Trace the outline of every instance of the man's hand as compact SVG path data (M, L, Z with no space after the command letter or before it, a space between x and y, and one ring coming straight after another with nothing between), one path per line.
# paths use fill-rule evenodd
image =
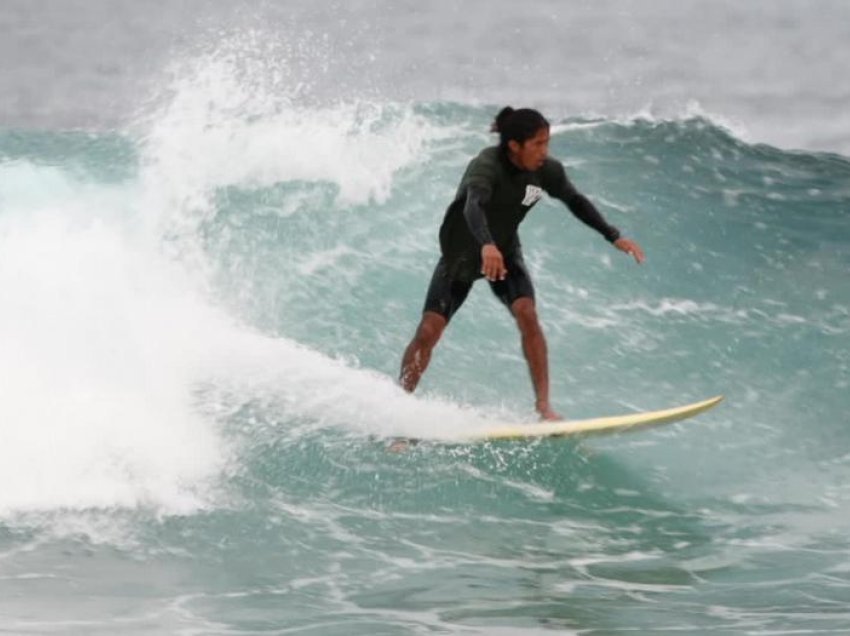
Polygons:
M489 243L483 246L481 250L481 259L482 265L481 272L489 281L504 280L507 274L502 254L495 244Z
M620 238L614 242L614 246L618 249L634 257L635 261L639 264L643 263L646 258L642 249L636 242L626 238Z

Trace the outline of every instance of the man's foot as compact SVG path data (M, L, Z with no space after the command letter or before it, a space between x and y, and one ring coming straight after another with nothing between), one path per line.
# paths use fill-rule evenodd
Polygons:
M553 410L549 404L541 404L537 403L537 410L540 415L540 419L544 421L556 421L564 419L563 417Z

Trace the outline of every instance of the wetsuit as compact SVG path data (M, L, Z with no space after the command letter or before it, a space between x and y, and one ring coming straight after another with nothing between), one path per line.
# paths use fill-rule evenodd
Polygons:
M562 164L549 157L537 171L524 171L515 166L500 147L488 147L470 162L462 178L456 195L447 210L439 233L441 256L433 274L423 310L439 313L449 320L464 301L474 281L482 277L480 253L483 244L494 243L502 253L508 273L505 280L490 281L493 292L508 308L520 297L534 298L534 289L523 260L517 228L528 212L545 193L564 202L576 217L599 232L611 243L621 236L618 230L607 223L592 203L578 191L568 179Z

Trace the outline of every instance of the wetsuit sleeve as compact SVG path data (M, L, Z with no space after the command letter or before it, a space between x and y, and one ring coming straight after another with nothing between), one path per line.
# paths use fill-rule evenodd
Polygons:
M485 189L478 185L469 185L466 189L466 200L463 212L465 219L471 233L480 246L494 242L488 226L484 210L484 206L488 200L490 195L489 190Z
M568 178L564 169L560 162L552 160L551 165L547 166L547 178L543 185L549 195L562 201L579 220L596 230L612 243L622 236L617 228L607 223L602 215L590 200L578 191Z
M589 226L595 229L605 237L608 241L613 243L621 236L619 230L615 227L607 223L603 217L590 200L580 193L576 192L569 198L561 199L568 207L573 214L583 222Z

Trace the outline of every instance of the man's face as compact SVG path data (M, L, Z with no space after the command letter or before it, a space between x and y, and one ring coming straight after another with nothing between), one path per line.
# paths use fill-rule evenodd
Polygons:
M548 128L541 128L533 137L522 143L515 141L509 141L508 146L511 153L511 160L520 168L527 171L535 171L542 167L544 161L548 155L548 148L550 137L550 132Z

